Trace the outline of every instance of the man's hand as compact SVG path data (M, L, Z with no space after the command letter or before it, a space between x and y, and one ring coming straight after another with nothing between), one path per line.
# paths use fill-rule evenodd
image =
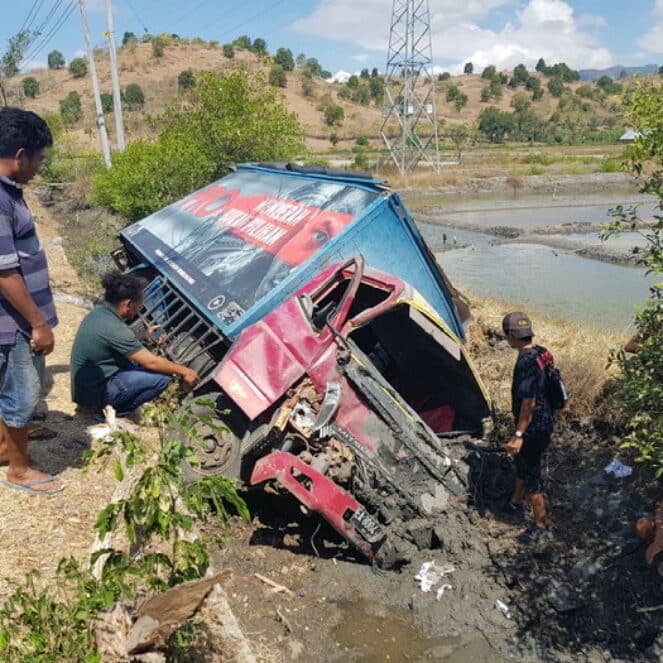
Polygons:
M54 348L54 336L50 327L46 324L41 324L32 329L31 339L30 343L31 347L34 352L39 352L45 355L50 354Z
M182 379L184 383L187 388L191 389L200 382L199 374L195 371L186 367L183 367L183 371L181 374Z
M508 454L514 456L512 455L517 455L521 451L523 443L523 439L515 436L512 436L506 445L506 449Z

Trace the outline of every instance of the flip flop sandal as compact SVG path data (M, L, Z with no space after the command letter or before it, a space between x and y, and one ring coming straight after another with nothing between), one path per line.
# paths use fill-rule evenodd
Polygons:
M19 484L0 479L0 483L6 487L27 492L34 495L51 495L59 493L64 490L64 485L57 489L49 490L34 490L33 487L49 483L56 480L56 478L50 475L48 475L43 479L29 481L23 484Z
M58 432L45 426L37 425L31 426L28 427L28 440L41 440L52 439L58 436Z

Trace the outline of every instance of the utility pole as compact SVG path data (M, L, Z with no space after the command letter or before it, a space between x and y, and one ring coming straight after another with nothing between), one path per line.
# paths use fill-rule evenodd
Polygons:
M109 144L105 121L102 108L99 88L96 69L85 7L85 0L79 0L79 4L84 35L87 50L96 111L97 125L99 129L102 154L107 168L111 167L110 149Z
M411 170L422 161L428 163L435 171L439 172L439 149L435 103L435 86L431 69L432 62L431 27L429 4L428 0L393 0L392 13L387 61L383 112L384 118L380 133L389 153L388 159L392 160L402 175Z
M125 140L121 98L121 94L117 62L117 58L115 38L112 9L112 0L106 0L107 35L109 47L113 93L113 101L116 131L117 141L117 147L119 151L124 151L125 147Z

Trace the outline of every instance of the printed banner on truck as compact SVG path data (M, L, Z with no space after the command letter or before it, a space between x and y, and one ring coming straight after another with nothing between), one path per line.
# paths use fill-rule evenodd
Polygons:
M190 294L227 324L231 324L282 281L289 273L319 251L365 210L379 194L339 183L247 170L240 170L123 230L122 234L162 271L182 284Z

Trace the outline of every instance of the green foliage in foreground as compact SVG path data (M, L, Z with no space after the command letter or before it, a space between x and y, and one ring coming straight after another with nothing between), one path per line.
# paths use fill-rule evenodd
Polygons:
M163 119L165 127L155 142L140 141L132 142L124 152L113 154L113 169L99 171L93 180L92 193L93 202L120 214L130 221L139 219L177 200L185 195L226 174L231 164L252 161L289 160L304 149L303 134L296 115L287 111L280 95L259 76L252 76L242 70L225 75L208 72L196 75L196 86L191 91L187 107L170 109Z
M641 348L636 354L628 355L621 350L613 353L611 359L622 369L616 385L617 403L628 416L630 432L624 445L635 450L637 460L650 464L660 478L663 473L663 281L659 281L651 288L649 299L636 317L636 326ZM663 85L640 83L627 96L626 101L628 118L631 124L640 130L641 136L632 146L628 155L630 164L636 176L641 177L641 192L655 196L658 200L658 208L663 210ZM649 272L659 276L663 275L663 214L655 215L653 225L646 226L638 217L636 208L626 209L620 207L614 210L612 223L604 229L604 238L627 229L642 233L647 241L645 249L638 251L639 261Z
M194 522L218 516L225 523L228 518L227 505L246 520L249 516L246 505L238 494L234 482L222 477L207 477L186 486L182 485L182 461L194 461L195 449L182 440L202 444L195 431L198 420L209 426L220 426L213 403L198 401L197 405L208 406L208 413L195 417L186 409L174 416L166 406L158 410L154 415L162 427L161 445L155 462L148 458L149 451L136 435L123 431L103 441L95 452L89 453L88 462L105 465L111 460L116 480L123 481L126 470L139 467L144 471L132 485L128 498L107 505L97 516L96 528L100 537L123 528L132 546L131 551L104 549L92 556L88 564L72 559L60 560L56 580L50 585L41 585L35 571L6 598L0 607L0 660L15 663L59 663L63 661L101 663L94 636L94 621L119 601L132 599L147 592L164 590L179 583L204 576L208 564L207 547L211 540L207 538L192 539L186 534L191 532ZM165 432L173 425L185 435L170 436ZM102 562L101 573L94 575L93 565ZM187 636L191 629L185 624L182 635ZM171 644L178 646L176 636Z

